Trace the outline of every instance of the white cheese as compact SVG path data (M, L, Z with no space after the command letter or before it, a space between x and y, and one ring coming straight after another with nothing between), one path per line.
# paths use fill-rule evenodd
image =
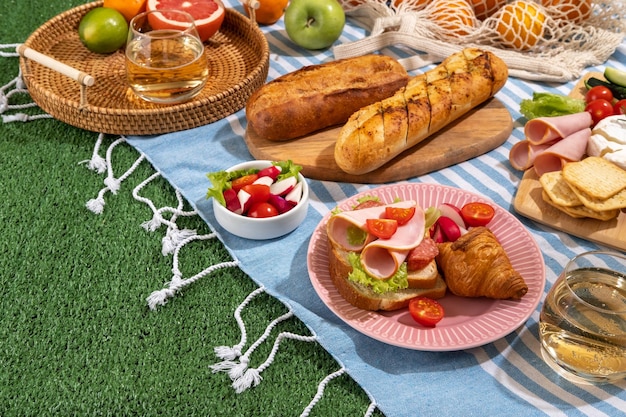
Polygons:
M602 120L593 128L592 133L587 146L587 154L590 156L598 156L603 157L619 166L623 169L626 169L626 115L617 115L608 117Z

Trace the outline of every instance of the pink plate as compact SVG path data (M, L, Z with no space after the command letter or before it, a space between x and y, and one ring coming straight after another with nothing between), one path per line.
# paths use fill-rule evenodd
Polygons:
M354 196L339 205L339 209L348 210L356 204L358 198L367 195L375 196L388 203L398 200L416 200L425 208L448 202L459 207L470 201L479 201L491 204L496 209L495 217L488 226L497 237L507 253L514 268L524 277L529 289L527 294L520 300L494 300L483 298L464 298L448 294L439 301L445 309L445 317L433 328L422 327L412 319L407 309L390 312L373 312L356 308L343 299L336 290L328 272L327 240L325 228L329 213L316 228L309 243L307 261L309 274L312 284L322 301L339 317L356 330L370 337L391 345L417 350L430 351L455 351L484 345L506 336L525 323L540 302L545 284L545 267L540 249L528 231L514 216L494 203L479 195L455 188L435 184L413 183L404 183L372 189Z

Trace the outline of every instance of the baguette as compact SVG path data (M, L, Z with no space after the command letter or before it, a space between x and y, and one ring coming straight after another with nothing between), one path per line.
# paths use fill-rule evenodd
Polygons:
M272 141L283 141L293 139L328 127L345 123L354 112L363 107L393 95L399 89L406 85L409 77L406 71L394 58L372 54L363 56L338 60L323 64L307 66L269 82L253 93L248 100L245 109L248 125L259 137Z
M348 279L348 275L353 270L348 258L348 252L329 243L329 271L331 279L341 296L352 305L358 308L374 311L391 311L406 308L413 297L423 296L435 299L442 298L446 293L447 285L439 273L434 259L424 270L409 273L409 288L378 294L369 287Z
M350 174L359 175L373 171L394 158L402 152L414 146L448 125L494 95L504 86L508 77L508 69L505 63L493 53L475 48L467 48L448 57L438 66L420 75L410 78L407 84L390 97L364 107L355 112L341 129L335 147L334 154L335 160L340 169Z

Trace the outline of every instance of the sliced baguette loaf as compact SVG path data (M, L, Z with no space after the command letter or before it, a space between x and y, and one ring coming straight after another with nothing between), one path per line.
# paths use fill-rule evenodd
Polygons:
M348 280L348 274L353 270L348 258L348 252L336 247L329 243L329 268L330 276L335 286L344 299L357 308L374 311L380 310L391 311L406 308L411 298L419 296L424 296L436 299L441 298L445 295L447 287L444 281L438 272L436 265L434 261L421 271L412 273L413 277L409 281L413 281L413 285L428 286L424 288L411 288L380 294L374 292L370 287Z

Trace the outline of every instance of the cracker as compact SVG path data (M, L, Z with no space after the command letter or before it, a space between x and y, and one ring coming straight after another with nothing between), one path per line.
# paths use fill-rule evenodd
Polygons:
M564 180L561 170L544 173L539 180L544 190L547 194L552 202L558 205L566 207L581 206L582 202L572 190L568 183Z
M611 197L606 199L595 198L577 187L571 186L572 190L586 207L594 211L618 210L626 207L626 188Z
M620 214L620 210L595 211L588 208L583 205L575 206L570 206L568 207L559 205L550 199L549 195L544 191L542 194L544 201L553 207L563 212L573 218L581 219L582 218L591 218L603 221L607 221L616 218Z
M615 195L626 188L626 171L609 161L601 157L588 157L580 161L566 163L562 170L564 179L571 185L575 187L591 197L597 199L605 200Z

